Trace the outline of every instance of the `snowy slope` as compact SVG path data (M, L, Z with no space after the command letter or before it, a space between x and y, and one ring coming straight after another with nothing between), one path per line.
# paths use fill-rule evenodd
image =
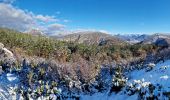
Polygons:
M80 95L80 99L83 100L137 100L139 96L139 91L138 91L133 94L129 95L130 92L128 91L134 90L138 90L146 92L146 97L150 95L149 93L147 94L150 83L156 87L154 91L153 95L157 95L160 94L159 98L158 99L164 100L168 100L168 98L166 98L163 95L164 92L170 92L170 60L168 60L163 63L159 63L150 71L146 71L146 69L139 70L135 70L128 74L129 78L129 79L125 87L118 93L113 93L109 94L109 89L108 92L101 93L97 93L90 95L83 95L85 94ZM21 100L22 96L20 94L16 94L14 90L19 84L19 78L20 76L15 75L17 74L6 73L8 74L3 73L5 74L0 75L0 100L14 100L18 99ZM158 85L163 87L160 90L158 89L157 88ZM128 89L126 88L130 87L132 88Z
M146 72L146 69L138 70L136 70L132 72L129 74L130 78L127 83L127 86L134 84L136 84L136 87L133 88L141 89L142 91L142 88L147 90L149 84L153 84L155 86L159 85L160 86L164 86L162 87L164 88L159 91L155 89L154 91L154 95L158 94L158 92L161 93L166 92L170 92L170 60L167 61L163 63L158 63L152 71ZM125 87L121 92L117 93L118 94L112 93L109 97L108 93L97 93L91 96L87 95L85 95L81 96L81 99L84 100L137 100L139 94L137 93L134 94L130 96L129 97L128 93L125 93L126 91ZM166 98L162 96L162 97L157 98L159 99L168 100L168 98Z
M149 36L150 35L142 34L133 34L123 35L117 34L119 35L114 35L117 37L122 40L126 41L126 42L134 44L134 43L138 43L148 38Z
M155 68L151 71L150 72L146 72L145 69L138 71L133 71L131 74L131 78L133 78L129 81L133 81L134 79L139 80L143 80L148 82L152 82L151 83L156 85L157 84L163 85L167 90L170 90L170 60L167 61L163 63L158 63Z
M16 94L14 92L14 88L17 87L18 83L19 83L19 79L18 79L17 75L9 73L5 74L2 74L0 77L0 100L16 100L13 98L16 98Z

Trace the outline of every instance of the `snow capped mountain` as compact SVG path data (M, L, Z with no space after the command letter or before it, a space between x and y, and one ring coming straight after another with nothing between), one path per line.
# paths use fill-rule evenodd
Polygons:
M170 40L170 35L161 33L157 33L152 35L140 34L135 34L121 35L120 34L116 35L115 36L120 39L132 44L138 43L149 44L155 44L155 42L159 39L164 39L168 41Z
M148 38L149 36L150 35L142 34L133 34L123 35L117 34L119 35L114 35L117 37L129 43L133 43L131 44L135 43L138 43Z
M168 41L170 40L170 35L166 34L157 33L157 34L152 35L142 41L143 44L153 44L159 39L169 40Z

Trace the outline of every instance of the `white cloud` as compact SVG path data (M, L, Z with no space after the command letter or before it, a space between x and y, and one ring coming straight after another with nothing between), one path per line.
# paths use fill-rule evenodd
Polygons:
M72 30L73 33L84 32L100 32L108 34L109 34L111 33L105 30L101 30L91 29L87 29L77 28L76 30Z
M66 23L70 22L71 21L66 19L64 20L62 21Z
M65 28L67 26L63 26L65 25L54 23L56 24L51 24L46 27L45 26L45 31L48 35L61 33L62 32L66 31Z
M45 15L47 16L39 15L38 15L34 17L37 18L35 19L45 22L55 22L60 21L53 16L51 16Z
M35 21L32 17L31 13L27 13L24 11L20 9L14 8L12 5L8 4L0 3L0 26L3 27L11 28L23 31L29 28L31 27L29 26L34 26L35 22Z
M57 23L53 24L50 24L48 27L49 30L55 30L53 31L58 30L62 30L66 27L65 26L61 24L55 24Z
M41 14L36 14L32 12L25 10L20 9L15 7L11 4L9 4L13 2L16 0L9 1L11 0L2 0L5 2L10 2L8 3L0 3L0 27L3 27L10 28L24 32L35 31L35 30L46 33L46 34L51 35L68 34L73 32L90 31L98 31L108 33L108 32L104 30L86 29L79 29L71 31L72 30L67 30L65 25L61 24L58 23L60 22L64 22L66 23L71 21L69 20L61 20L61 21L54 16L45 15L45 16Z
M7 4L11 4L17 0L0 0L0 2L7 3Z
M27 11L17 8L10 4L2 3L0 3L0 27L3 27L15 29L23 32L27 32L33 29L41 30L47 33L53 34L55 31L55 33L59 31L64 31L65 26L56 22L60 21L54 16L50 16L46 15L46 16L40 14L40 15L35 14L32 12Z

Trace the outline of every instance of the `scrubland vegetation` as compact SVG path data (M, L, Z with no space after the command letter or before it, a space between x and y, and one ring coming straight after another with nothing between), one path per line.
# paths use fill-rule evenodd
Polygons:
M131 45L126 43L119 45L121 44L112 44L100 46L96 45L88 45L81 43L82 44L75 42L72 41L68 42L56 40L45 36L40 35L34 36L27 34L19 33L19 32L6 29L0 29L0 36L1 38L0 42L2 42L7 47L14 51L16 50L20 50L20 52L24 52L27 55L32 56L36 56L46 58L54 58L54 59L59 61L60 62L69 62L80 59L81 58L88 61L94 61L94 59L98 60L98 61L102 62L105 60L111 60L120 61L121 58L126 59L128 59L132 57L144 57L145 54L155 51L157 48L156 46L147 44L146 45L140 44ZM77 59L73 59L76 58L73 56L77 55L79 57L76 57Z
M147 45L139 44L131 45L126 43L119 45L121 44L111 44L100 46L96 44L97 45L89 45L81 43L71 41L69 42L61 41L44 36L40 35L32 36L34 35L20 33L16 31L7 29L0 29L0 38L1 36L0 42L2 43L11 50L12 50L15 55L18 56L23 56L21 57L17 57L18 59L16 60L21 61L20 58L25 58L33 56L54 60L54 61L63 66L63 72L68 73L68 72L72 74L75 73L75 69L80 69L80 71L86 75L83 76L85 79L90 76L87 75L92 75L91 77L95 77L94 73L95 73L99 70L100 66L101 65L108 66L112 64L113 62L118 64L122 64L125 59L127 63L124 64L128 65L131 62L135 60L138 61L144 61L148 53L151 53L157 50L157 47L153 45ZM74 73L73 71L69 70L74 70ZM76 68L79 67L81 68Z
M169 49L163 49L153 44L143 44L139 43L134 45L126 43L120 44L119 43L115 44L110 44L100 45L96 44L88 45L83 43L79 43L76 41L61 41L56 39L41 35L32 35L18 32L13 30L5 29L0 28L0 42L4 44L6 48L12 51L16 59L14 63L12 68L8 65L1 61L1 65L4 69L5 66L5 71L16 72L20 74L24 77L20 80L31 90L35 89L34 85L39 84L35 91L33 95L36 99L40 95L49 95L54 92L58 95L59 91L52 88L59 86L67 93L75 93L73 92L80 93L80 92L87 93L93 93L97 92L92 89L93 86L98 91L103 91L110 87L111 87L110 92L118 92L126 85L127 79L124 74L124 72L129 72L129 69L142 69L148 63L146 62L150 60L154 62L161 60L156 58L158 58L169 54ZM104 73L105 76L108 72L111 79L110 84L108 84L102 75ZM46 88L50 83L51 88ZM107 72L102 72L104 68ZM24 92L30 91L29 89ZM155 55L151 57L150 55ZM97 85L94 83L97 82ZM77 98L76 96L73 97Z

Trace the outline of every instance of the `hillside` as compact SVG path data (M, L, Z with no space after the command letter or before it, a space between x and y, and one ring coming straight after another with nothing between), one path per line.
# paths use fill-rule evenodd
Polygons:
M87 100L91 99L96 100L96 99L101 100L139 100L137 99L144 100L150 100L151 98L155 100L155 99L160 100L169 100L170 98L170 78L170 62L169 60L167 61L162 63L158 63L151 71L147 71L146 69L139 70L135 70L130 73L128 73L129 78L126 85L125 86L119 93L113 93L108 96L109 91L106 93L97 93L91 96L88 95L82 96L82 100Z
M133 91L129 86L127 82L132 82L131 80L139 79L140 77L133 75L133 73L140 74L139 76L148 77L144 75L150 72L154 75L154 69L157 70L157 67L153 67L156 65L158 66L161 61L166 63L166 60L170 59L169 53L169 48L162 48L152 44L133 44L122 43L122 41L118 41L115 37L110 37L110 35L99 33L93 33L98 39L100 35L103 39L103 37L107 40L107 43L102 43L106 41L104 40L98 43L79 43L79 38L77 41L73 41L57 40L57 39L40 35L36 35L26 34L12 30L8 29L0 29L0 43L0 63L1 69L0 78L4 80L0 81L0 97L4 99L17 98L22 99L26 99L30 98L43 100L44 99L54 99L58 98L59 100L72 99L70 100L79 99L88 99L90 98L95 99L97 94L99 96L103 95L106 98L117 98L121 97L130 96L128 93L124 93L126 89L124 88L130 88L128 91ZM132 97L138 98L139 91L134 93ZM167 92L161 97L166 98L168 97ZM115 42L109 42L110 38L117 41ZM160 75L164 75L160 71ZM161 91L162 94L166 91ZM5 87L1 85L7 85ZM142 72L146 70L146 72Z
M170 100L170 17L170 0L0 0L0 100Z
M123 35L117 34L119 35L116 35L114 36L122 40L127 42L128 43L133 44L138 43L147 39L151 36L150 35L142 34L131 34L125 35L127 34Z
M147 67L140 69L134 69L131 71L126 72L123 74L120 69L115 69L115 74L111 75L105 70L101 70L100 75L101 79L103 78L104 80L96 80L93 82L89 84L83 84L86 86L82 88L79 88L79 84L75 81L72 80L67 77L67 81L71 83L69 83L69 88L67 91L67 87L63 85L67 83L57 84L52 82L56 82L60 83L60 80L56 80L51 77L48 71L42 72L41 69L47 68L48 70L48 66L40 65L42 66L36 66L33 68L25 62L23 62L22 67L19 69L11 69L11 71L4 70L4 71L0 76L0 95L1 99L6 100L12 99L13 100L38 99L42 100L47 99L57 100L55 99L63 100L72 100L76 99L81 100L90 100L88 99L94 100L98 99L101 100L105 99L110 100L121 100L126 98L126 100L130 100L134 99L136 100L140 99L142 100L149 99L168 100L170 97L169 90L170 92L170 83L169 85L170 80L169 75L170 77L170 61L169 60L161 62L157 64L155 64L151 63L147 65ZM37 75L38 78L30 77L36 75ZM79 93L76 88L80 89ZM45 74L40 74L42 73L47 73ZM48 79L46 78L44 77L48 77ZM75 87L73 85L74 83ZM104 83L107 82L109 83ZM28 86L31 85L33 86Z
M150 35L148 38L144 39L141 43L146 44L153 44L159 39L164 39L169 41L170 37L170 35L166 34L157 33L157 34Z
M69 41L75 42L74 41L79 43L92 44L99 44L100 41L103 40L107 41L113 44L117 44L124 43L124 41L122 41L119 39L109 34L104 33L100 32L86 31L81 31L83 32L78 32L66 35L62 36L64 37L59 37L57 38L56 36L57 39L66 41L70 42Z
M151 49L149 48L156 49L153 45L130 45L121 41L118 39L107 34L101 33L93 33L85 34L82 36L78 36L79 38L75 43L76 40L69 42L65 40L59 40L52 38L40 35L36 35L26 34L11 30L7 29L1 29L0 32L1 39L0 42L2 43L11 50L19 56L35 56L45 58L52 58L60 62L69 62L75 59L74 57L76 53L79 58L84 58L82 59L88 60L95 59L101 63L108 60L109 59L119 61L120 61L122 57L124 59L128 59L128 57L133 58L133 56L137 56L136 54L138 51L139 55L143 52L148 53ZM78 41L80 40L84 40L83 38L88 39L86 38L90 38L90 43L79 43ZM96 36L96 40L92 38ZM99 38L103 38L100 41ZM76 36L79 34L76 34L75 36ZM70 36L66 36L67 38ZM71 35L72 36L74 36L75 35ZM19 54L16 53L21 53Z

